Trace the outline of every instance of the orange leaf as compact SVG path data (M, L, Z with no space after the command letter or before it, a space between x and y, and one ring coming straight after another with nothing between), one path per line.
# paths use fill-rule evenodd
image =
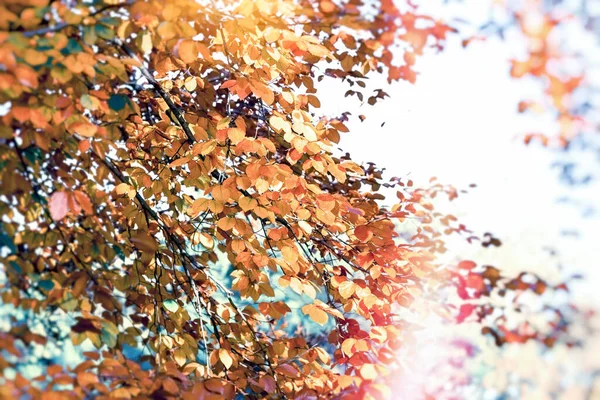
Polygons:
M319 3L321 10L325 13L332 13L336 8L335 4L333 2L326 0L322 1Z
M258 206L258 201L249 197L243 196L238 200L238 204L243 211L247 212L252 210L256 207Z
M75 197L77 201L86 214L90 215L93 214L93 206L87 194L79 190L74 192Z
M364 226L359 226L355 228L354 233L354 234L361 242L365 243L369 241L373 237L373 233L372 232L368 227L363 225Z
M97 131L97 126L92 124L88 122L76 122L69 125L69 131L73 132L85 137L92 137Z
M215 186L212 191L211 194L214 200L215 200L219 202L224 203L228 201L230 197L230 191L226 188L222 186Z
M198 59L198 48L196 44L193 40L185 39L181 39L177 44L174 49L175 56L181 59L184 63L188 64L192 63Z
M230 139L231 143L235 145L242 141L245 137L246 135L244 131L238 128L229 128L228 131L228 138Z
M230 230L235 226L236 220L235 218L229 217L225 217L223 218L222 218L218 221L217 226L225 231L229 231Z

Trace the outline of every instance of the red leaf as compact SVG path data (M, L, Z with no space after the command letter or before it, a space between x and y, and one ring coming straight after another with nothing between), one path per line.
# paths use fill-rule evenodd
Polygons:
M269 375L264 375L266 376L262 376L259 380L259 385L268 393L274 393L276 389L276 383L273 377Z
M471 315L474 310L475 310L476 306L472 304L462 304L459 310L459 313L455 321L459 324L463 322L467 318Z
M56 221L60 221L66 216L69 211L68 202L68 197L67 192L61 191L59 192L55 192L51 197L49 202L49 206L51 217Z
M464 260L458 263L458 267L461 269L465 269L470 270L476 267L477 264L475 262L468 260Z
M466 283L467 287L474 289L477 291L481 291L485 288L485 284L482 277L476 274L470 274L467 278Z

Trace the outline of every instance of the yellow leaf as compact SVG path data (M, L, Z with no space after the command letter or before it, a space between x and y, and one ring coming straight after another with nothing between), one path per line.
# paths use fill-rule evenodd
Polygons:
M303 126L302 132L305 138L310 141L317 141L318 137L315 129L311 124L307 123L306 122Z
M316 297L316 291L314 287L309 283L302 285L303 292L309 297L313 299L317 298Z
M269 189L270 185L268 181L262 177L258 178L254 184L254 185L257 190L259 194L263 194L265 192Z
M209 206L210 200L205 198L199 198L201 199L196 199L188 209L187 211L188 215L193 216L197 216L199 213L207 210Z
M298 224L299 227L308 234L310 235L311 234L313 229L311 225L308 222L304 221L299 221Z
M309 304L302 307L302 311L304 314L309 316L312 320L321 325L324 325L328 320L328 314L313 304Z
M231 143L235 145L242 141L245 137L246 136L244 131L238 128L229 128L228 131L228 138L230 139Z
M291 104L294 104L294 97L293 93L284 91L281 95L282 95L283 99L287 102Z
M302 294L302 285L299 279L295 277L292 277L290 281L290 286L296 293L301 294Z
M329 50L325 47L321 45L315 44L309 44L311 43L307 44L308 50L310 53L318 57L324 57L330 54Z
M278 40L280 36L280 32L276 29L268 26L263 35L267 43L272 43Z
M365 364L361 366L360 370L360 374L363 379L368 380L375 380L378 374L376 368L377 367L373 364Z
M184 86L189 92L193 92L197 87L197 81L195 77L187 77L184 82ZM195 128L194 130L196 134L197 130L198 129L195 129L199 127L193 127Z
M220 349L219 350L219 358L225 367L227 369L231 369L230 368L233 364L233 358L228 350L222 348Z
M269 118L269 122L271 126L275 131L280 133L283 132L287 133L291 133L291 123L278 116L273 116Z
M348 338L346 339L345 339L341 346L342 348L343 353L347 355L347 356L351 356L354 354L353 347L356 342L356 339L352 338Z
M339 387L339 388L343 389L350 386L350 385L354 384L356 378L357 379L361 379L356 377L345 375L341 375L337 377L337 383Z
M129 198L133 199L135 196L135 189L131 186L125 183L120 183L122 184L117 185L115 189L116 194L118 195L127 194Z
M342 167L338 165L334 164L330 164L327 169L340 183L345 183L346 179L346 174Z
M204 156L205 156L213 152L217 145L216 141L214 139L206 142L195 144L193 150L193 154L196 155L200 154Z
M214 245L214 241L212 237L209 235L205 233L201 233L200 238L200 243L205 247L209 249L212 249Z
M290 264L292 264L296 262L298 258L298 250L292 247L286 246L281 249L282 257L283 255L284 260Z
M340 294L344 299L348 299L349 298L354 294L355 290L355 284L351 281L345 281L340 285L338 289Z
M157 30L158 36L162 39L160 40L166 41L173 38L177 35L177 27L175 23L169 21L165 21L158 26Z
M202 365L196 362L192 362L190 363L189 363L183 367L182 372L184 375L188 375L198 370L200 370L204 367Z
M141 40L140 47L144 54L147 54L151 52L153 47L151 34L147 31L144 31L141 36Z

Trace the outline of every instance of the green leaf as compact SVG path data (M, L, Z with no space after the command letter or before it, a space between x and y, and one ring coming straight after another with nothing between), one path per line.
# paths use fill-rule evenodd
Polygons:
M115 35L114 30L106 26L101 24L97 24L96 26L95 24L95 32L97 36L106 40L111 40L113 39Z
M38 147L32 146L30 146L25 149L21 152L26 156L24 157L33 164L35 164L37 160L41 159L43 155L42 151Z
M49 280L43 280L38 282L38 287L46 291L50 291L54 286L55 285L53 281Z
M112 348L117 344L117 340L118 330L115 325L108 321L103 321L102 323L100 337L101 341L109 347Z
M13 240L6 232L0 231L0 247L6 246L10 249L11 253L16 253L16 247Z
M172 312L176 312L179 308L179 306L176 301L172 299L168 299L163 302L163 306L167 311Z
M108 104L110 108L116 111L120 111L121 110L126 106L128 99L126 96L120 95L111 95L110 99L108 100Z
M67 41L67 46L62 49L61 53L66 56L71 54L83 52L83 47L74 39L69 39L68 43Z
M10 261L9 264L12 268L17 274L21 274L22 273L22 269L21 268L18 264L13 261Z
M125 256L121 248L115 245L111 245L111 246L113 250L119 258L119 259L123 261L125 260Z

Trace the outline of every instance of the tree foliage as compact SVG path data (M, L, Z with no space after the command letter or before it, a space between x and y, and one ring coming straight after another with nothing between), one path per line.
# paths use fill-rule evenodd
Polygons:
M536 100L524 99L518 104L518 111L522 113L528 112L537 115L548 115L556 120L556 132L527 132L524 137L525 143L537 140L543 144L564 147L581 134L587 128L586 107L576 95L577 91L584 91L588 84L585 55L576 51L568 40L569 24L579 27L578 23L588 16L578 17L568 8L561 7L562 0L551 2L540 0L530 0L515 3L505 0L501 0L500 5L521 34L525 49L525 55L511 60L511 76L517 79L532 77L541 83L544 96ZM581 7L586 8L586 0L582 0ZM503 32L507 27L500 26L498 31Z
M397 312L426 290L425 276L438 284L434 254L445 251L443 234L472 234L453 217L434 210L431 201L438 193L455 199L457 190L434 181L429 188L414 188L412 182L397 178L385 183L375 165L360 166L334 150L347 129L342 118L319 115L319 90L330 78L345 81L362 101L366 79L373 74L385 74L389 81L416 81L415 60L427 49L440 49L453 28L421 13L409 2L270 0L225 2L167 1L112 1L70 2L30 0L4 2L0 7L0 102L8 105L0 127L0 201L4 304L37 316L62 315L69 319L68 335L47 323L39 334L17 320L1 335L3 396L158 398L284 398L351 397L384 392L383 377L403 340ZM34 346L68 343L94 346L75 367L52 361L35 379L4 373L18 366ZM396 189L397 200L394 206L383 206L381 187ZM496 287L486 271L479 271L478 292ZM378 89L366 100L372 105L387 95ZM460 309L458 318L463 321L476 309ZM302 299L299 309L290 308L290 298ZM292 315L314 321L292 324ZM451 286L462 279L458 273L449 280Z
M426 46L439 46L451 28L417 12L409 3L402 12L391 2L240 1L235 4L143 1L70 4L35 0L2 5L1 96L11 107L2 120L2 227L7 284L2 293L3 303L37 312L60 309L74 318L69 339L76 345L90 340L101 353L86 353L86 359L69 373L54 365L33 385L17 376L6 392L35 394L43 381L46 392L67 384L75 396L95 395L222 398L241 393L251 396L322 396L344 390L363 391L379 377L383 363L392 359L398 333L393 323L393 304L408 304L419 269L428 269L432 251L441 245L431 229L420 229L409 243L400 243L394 224L417 217L424 228L434 219L425 192L405 188L397 205L388 209L378 204L382 173L372 166L364 168L332 152L346 126L338 119L318 116L317 83L328 76L362 86L369 73L387 73L390 80L414 80L413 62ZM285 329L285 318L291 311L284 300L274 301L277 292L302 294L305 304L300 311L318 324L329 326L329 345L313 340L301 327L293 332ZM53 340L15 327L3 342L4 350L18 357L20 342ZM126 346L146 349L137 361L123 356ZM397 67L393 53L404 47L403 63ZM405 184L397 179L385 185L401 188Z

